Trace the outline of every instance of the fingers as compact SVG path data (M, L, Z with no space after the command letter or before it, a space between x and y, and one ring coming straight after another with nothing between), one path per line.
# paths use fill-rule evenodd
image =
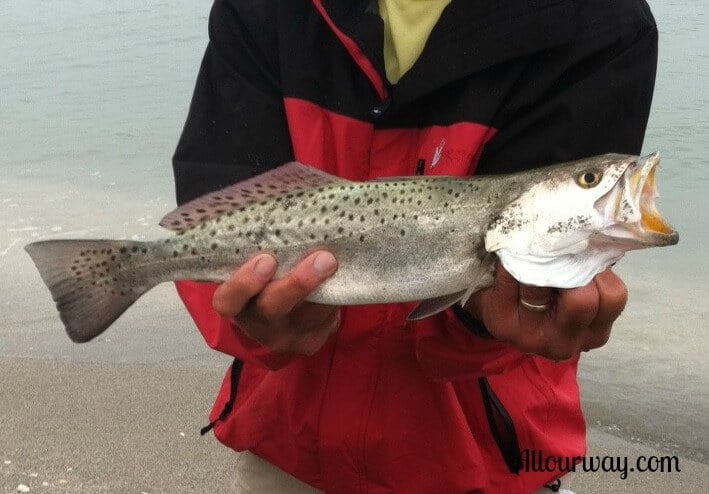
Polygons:
M272 280L277 268L275 259L269 255L256 256L242 266L225 282L216 289L213 299L213 306L221 316L234 320L243 333L274 351L281 352L293 352L311 355L320 349L330 335L339 328L340 308L303 302L307 296L337 270L337 263L333 255L326 251L318 251L306 257L289 272L277 280Z
M261 312L268 316L287 313L336 270L337 264L333 255L325 250L311 254L299 263L292 271L279 280L269 283L276 271L277 265L275 259L270 255L266 254L254 257L243 265L226 281L219 286L215 292L213 300L214 309L223 317L232 318L241 313L253 298L259 295L257 304Z
M255 302L255 307L261 315L267 319L271 318L280 317L292 311L295 306L300 303L323 282L337 270L337 262L333 254L327 251L320 251L312 254L296 265L294 269L280 279L272 282L265 287Z
M598 290L599 296L599 308L595 319L591 325L601 327L612 324L620 315L624 309L628 299L628 293L627 288L621 278L620 278L609 269L595 276L594 282Z
M519 291L519 297L520 301L524 301L531 305L542 307L546 305L551 305L553 301L554 290L546 287L540 287L520 284Z
M216 312L223 317L232 319L243 310L253 297L263 290L276 272L277 266L275 259L267 253L250 259L243 265L226 281L219 286L213 295L213 306Z
M495 285L474 295L466 306L486 327L497 339L508 342L523 352L537 354L557 361L569 359L581 351L599 347L607 342L612 325L624 308L627 298L627 291L622 281L609 270L599 274L589 285L579 288L559 290L521 285L498 264ZM540 306L540 310L521 304L520 299L534 306ZM550 306L542 310L545 305Z
M600 295L597 286L592 282L585 286L577 288L560 290L557 300L555 320L558 326L564 331L571 332L580 330L589 327L595 318L599 309Z
M594 281L599 293L599 306L596 317L590 326L589 331L582 347L582 351L588 351L605 345L610 337L612 326L624 309L627 302L628 296L627 288L621 279L610 270L607 270L595 277Z

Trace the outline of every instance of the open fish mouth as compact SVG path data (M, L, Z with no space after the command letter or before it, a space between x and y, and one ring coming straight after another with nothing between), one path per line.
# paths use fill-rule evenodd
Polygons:
M603 234L616 239L625 239L638 242L645 245L672 245L678 243L678 232L663 219L656 206L656 200L659 195L656 190L655 179L656 169L660 161L658 152L639 158L628 166L615 187L596 202L596 207L606 218L611 225L603 230Z

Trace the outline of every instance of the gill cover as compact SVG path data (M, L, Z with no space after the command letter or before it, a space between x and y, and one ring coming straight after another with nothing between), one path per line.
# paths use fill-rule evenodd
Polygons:
M524 193L502 211L486 234L485 244L488 251L496 253L505 269L520 282L529 285L569 288L587 285L598 274L623 256L627 248L606 238L600 238L595 235L609 225L604 214L596 208L596 202L615 188L628 167L639 159L633 156L619 155L605 155L585 160L536 170L529 175L530 184Z

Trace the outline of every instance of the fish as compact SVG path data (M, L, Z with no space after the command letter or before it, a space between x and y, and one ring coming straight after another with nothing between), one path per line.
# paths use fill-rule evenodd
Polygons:
M494 283L494 264L499 261L520 283L561 288L583 286L630 250L677 244L679 233L662 218L656 207L655 171L660 160L658 152L645 156L607 154L511 174L462 177L438 176L389 177L362 182L346 180L294 161L189 202L166 215L159 224L174 233L156 241L57 239L38 241L25 246L53 298L68 335L75 342L87 342L103 332L142 295L157 284L181 279L220 283L228 279L235 269L257 253L270 253L278 262L277 279L314 250L327 249L339 260L336 273L307 297L310 302L345 306L419 301L409 320L425 318L468 299L471 294Z

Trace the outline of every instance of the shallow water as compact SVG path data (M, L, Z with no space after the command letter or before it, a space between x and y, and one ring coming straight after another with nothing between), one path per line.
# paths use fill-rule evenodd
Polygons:
M0 303L6 327L0 334L0 355L97 360L137 361L175 357L204 350L194 334L157 340L115 327L112 337L95 346L72 346L63 334L50 300L21 246L31 240L56 236L154 237L160 233L155 223L174 205L170 159L185 117L197 69L206 41L207 2L184 0L168 2L125 1L108 3L85 0L1 0L0 5L0 275L5 281ZM703 256L707 238L707 144L709 140L709 37L706 18L709 0L651 2L661 33L660 64L652 113L644 151L660 150L664 160L658 178L661 211L682 234L678 247L632 253L617 266L630 288L631 300L608 345L583 357L580 378L589 421L622 435L683 452L706 461L709 430L709 340L707 336L707 263ZM157 315L166 307L178 311L176 304L159 301L159 294L150 293L138 310ZM147 351L142 343L161 343L160 352ZM41 341L32 341L37 327L44 327Z

